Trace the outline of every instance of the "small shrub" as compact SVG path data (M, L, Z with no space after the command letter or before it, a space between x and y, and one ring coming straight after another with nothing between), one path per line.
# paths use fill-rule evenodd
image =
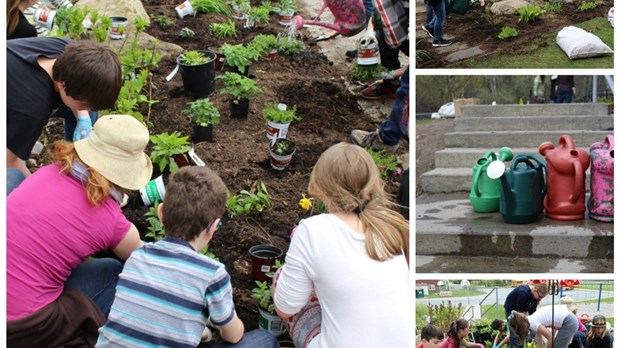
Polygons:
M270 19L269 13L270 9L266 7L260 6L258 7L252 7L248 12L248 17L256 23L268 23Z
M209 29L210 33L219 38L231 37L235 37L237 35L236 30L235 23L231 20L227 21L229 22L223 23L211 23Z
M368 65L362 65L354 64L350 66L350 71L354 79L361 81L372 81L380 79L382 74L383 73L388 71L384 66L380 64Z
M173 20L168 17L164 15L160 15L156 17L155 22L158 25L162 28L167 28L173 25Z
M283 124L290 123L294 120L299 120L300 118L296 113L297 109L296 106L289 107L285 110L281 110L276 103L267 103L263 109L263 115L266 120L269 121Z
M539 5L528 5L524 7L517 10L517 14L518 13L520 17L518 21L519 22L531 22L536 20L540 17L545 13L545 11L541 9Z
M224 93L230 95L234 100L245 99L250 99L254 95L262 92L262 88L258 87L255 81L251 79L233 72L227 72L223 75L215 77L218 80L223 80L224 86L220 91L220 93Z
M275 35L269 34L257 34L252 40L249 45L253 46L256 50L260 52L261 56L269 53L274 49L277 49L278 44L277 43L277 39Z
M150 139L153 144L152 151L150 157L154 165L158 165L160 172L164 173L167 168L169 173L174 173L179 169L174 159L174 155L185 154L191 149L188 136L182 136L179 132L170 133L164 132L159 134L150 136Z
M264 182L261 181L257 186L255 193L245 190L241 190L238 194L229 196L226 204L228 217L232 219L234 216L247 214L253 211L262 212L263 210L271 207L270 197Z
M220 114L218 109L212 103L207 97L203 99L199 99L192 102L188 103L189 106L180 113L183 115L188 116L193 123L202 127L206 127L210 125L216 125L220 123Z
M596 3L592 1L593 2L582 2L578 8L578 11L582 11L580 12L592 10L596 8L597 7Z
M491 6L486 6L484 10L485 10L485 18L489 24L493 25L491 26L496 26L502 23L502 21L500 17L493 14L491 10Z
M238 44L232 45L225 42L220 48L221 53L226 56L226 64L237 69L242 73L244 73L247 67L251 65L252 62L258 60L261 56L260 52L254 47L251 45L244 46L243 44Z
M191 4L195 11L194 17L198 13L217 13L229 16L231 15L231 10L229 6L225 2L221 0L190 0Z
M304 51L305 47L303 41L296 39L288 37L278 38L278 51L288 55L293 55L298 54Z
M518 30L512 27L508 26L504 26L502 29L502 30L498 35L497 37L502 40L504 40L512 37L516 37L518 34Z
M563 7L561 2L545 2L544 7L543 5L543 10L547 12L560 13L562 13L562 7Z
M185 27L181 29L178 35L181 38L192 38L195 36L195 32L192 30L186 27Z
M186 65L199 65L204 64L210 61L209 57L208 57L203 53L199 51L192 50L186 52L182 54L180 58L180 62Z

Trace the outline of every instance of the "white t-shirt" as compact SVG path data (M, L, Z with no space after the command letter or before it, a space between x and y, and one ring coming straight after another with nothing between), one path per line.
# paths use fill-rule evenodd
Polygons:
M313 342L318 340L320 348L352 348L377 347L404 348L409 347L408 337L410 309L408 291L408 269L405 257L400 255L384 262L373 260L367 255L364 243L364 235L351 230L347 224L334 215L322 214L301 221L292 239L278 284L274 299L276 306L285 313L296 313L304 307L314 287L322 310L322 322L321 333Z
M528 317L530 324L530 330L535 333L540 325L544 325L546 327L550 327L552 326L556 329L561 329L564 319L569 315L574 315L565 305L556 305L554 306L546 306L538 309L532 314ZM552 316L552 307L553 309L553 319Z

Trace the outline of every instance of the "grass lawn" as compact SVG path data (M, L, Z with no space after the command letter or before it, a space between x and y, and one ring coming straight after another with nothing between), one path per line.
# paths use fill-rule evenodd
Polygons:
M521 47L517 55L512 51L488 57L473 58L459 64L452 65L451 68L553 68L566 68L570 69L577 68L601 69L606 68L613 68L614 56L612 55L590 58L571 60L567 56L556 43L557 32L553 34L533 40L531 44ZM609 23L607 18L600 17L575 25L597 36L613 50L614 48L614 29ZM539 48L540 42L546 42L547 46Z
M580 284L575 287L575 289L580 289L599 290L599 285L597 284ZM605 291L613 291L614 289L614 285L612 284L603 284L602 290Z
M451 296L447 298L443 296L440 296L436 293L429 293L429 295L425 295L425 297L423 298L445 298L447 302L447 300L451 300L451 297L467 297L468 295L468 291L465 289L461 289L457 290L452 290L452 294ZM469 291L469 296L483 295L487 293L484 292L470 289ZM419 299L419 300L423 300L424 299Z

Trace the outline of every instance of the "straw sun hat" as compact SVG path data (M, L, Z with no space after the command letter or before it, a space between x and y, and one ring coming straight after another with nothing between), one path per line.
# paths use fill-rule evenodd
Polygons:
M571 312L575 310L576 308L574 305L574 301L571 297L567 296L560 298L560 304L566 305L566 306Z
M149 141L149 133L147 128L132 116L124 115L110 115L99 118L96 122L90 135L85 138L74 143L75 149L80 159L87 165L95 169L109 181L122 188L136 190L145 186L151 178L152 172L152 164L149 156L144 153L145 148Z

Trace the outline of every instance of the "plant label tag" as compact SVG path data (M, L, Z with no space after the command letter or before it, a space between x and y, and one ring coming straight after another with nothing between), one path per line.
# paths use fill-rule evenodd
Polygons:
M175 76L179 69L179 66L178 63L171 73L167 76L166 77L166 81L170 81Z
M267 273L265 272L269 272L271 268L271 266L269 265L262 265L261 267L261 271Z
M287 109L287 105L282 103L279 103L277 106L279 110L284 111L288 110Z
M198 166L204 167L205 165L204 161L203 161L198 157L193 148L188 152L188 154L194 163Z

